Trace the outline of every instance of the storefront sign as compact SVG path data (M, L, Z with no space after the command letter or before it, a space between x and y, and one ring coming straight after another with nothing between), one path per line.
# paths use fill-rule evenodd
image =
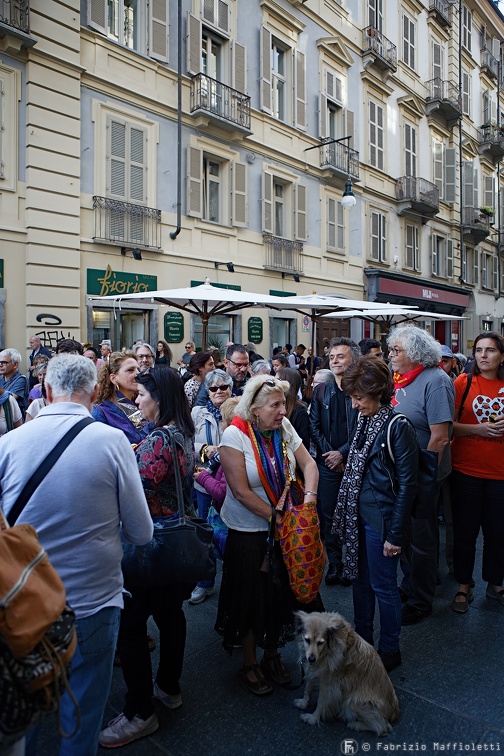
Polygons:
M169 343L180 343L184 338L184 321L183 314L179 312L167 312L164 316L164 334L165 340Z
M4 260L2 259L0 259L0 288L4 288Z
M136 294L144 292L153 291L157 290L157 276L138 274L133 274L121 271L113 271L109 265L106 270L87 269L87 294L101 296L131 294Z
M296 296L296 292L290 292L275 290L270 290L269 293L270 296L285 297L292 296Z
M248 322L248 341L257 344L261 343L263 339L263 320L259 317L249 317Z
M466 308L469 306L469 295L464 293L456 293L432 286L421 285L380 277L379 280L379 292L382 294L392 294L403 297L435 303L455 305Z

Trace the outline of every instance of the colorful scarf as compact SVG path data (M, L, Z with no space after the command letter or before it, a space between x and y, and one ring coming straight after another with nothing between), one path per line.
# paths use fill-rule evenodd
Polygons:
M106 424L119 429L123 431L131 444L138 444L146 437L151 426L142 418L137 406L132 401L127 399L121 392L116 392L117 404L110 400L106 400L96 406L95 410L93 410L93 418L101 420L100 415L96 416L95 411L101 412L105 419Z
M394 390L396 391L403 388L412 383L415 379L426 367L420 365L407 373L401 375L395 371L393 375L394 385ZM392 399L392 405L396 406L398 403L394 395Z
M274 465L271 459L267 441L254 425L236 416L232 421L232 425L237 427L250 439L256 461L258 473L265 492L272 507L276 509L285 487L285 463L281 429L274 430L271 437Z
M368 455L373 443L392 412L392 407L388 405L382 405L376 414L370 418L359 415L356 432L351 444L343 478L341 483L334 515L332 531L338 535L341 543L345 544L344 566L343 575L351 581L358 576L358 552L359 548L358 529L358 513L359 497L365 470Z

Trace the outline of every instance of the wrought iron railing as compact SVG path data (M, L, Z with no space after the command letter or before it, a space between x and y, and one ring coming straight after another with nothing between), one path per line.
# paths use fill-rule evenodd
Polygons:
M430 10L434 10L444 18L449 23L449 3L445 0L431 0L430 5Z
M465 227L486 230L490 233L490 227L494 217L481 212L479 208L470 206L462 208L462 225Z
M0 22L7 25L29 34L30 29L29 24L29 0L0 0Z
M364 52L371 51L391 68L397 70L397 47L389 40L376 27L369 26L363 29L363 40Z
M320 167L324 168L327 167L339 170L344 173L348 173L353 179L359 179L359 152L350 148L346 144L336 142L326 144L322 143L320 149Z
M265 267L271 269L288 272L302 272L303 268L303 242L291 240L265 233L263 235L263 242L265 249Z
M98 196L93 196L93 201L95 228L94 238L101 241L138 245L142 247L161 248L161 210Z
M434 208L439 208L439 191L436 185L423 178L419 178L410 176L404 176L397 179L396 186L396 199L399 201L408 201L428 205Z
M481 66L487 68L489 72L491 72L497 79L499 71L499 63L498 61L489 50L483 49L485 50L481 50Z
M458 87L452 83L441 79L437 77L426 82L427 92L428 90L427 100L441 100L450 102L455 107L461 111L462 105L461 96Z
M200 72L191 79L191 112L202 110L213 114L231 123L250 130L250 97Z
M504 148L504 135L503 126L499 127L492 124L483 125L479 131L480 133L480 138L481 142L487 144L496 146L500 146Z

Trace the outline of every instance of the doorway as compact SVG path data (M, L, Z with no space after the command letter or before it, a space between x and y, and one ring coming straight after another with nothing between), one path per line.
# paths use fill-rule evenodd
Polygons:
M101 310L93 309L92 316L92 345L99 349L99 345L102 340L111 340L113 351L119 351L124 348L130 349L133 343L140 339L149 341L149 312L138 310L123 310L114 316L114 312L110 310Z

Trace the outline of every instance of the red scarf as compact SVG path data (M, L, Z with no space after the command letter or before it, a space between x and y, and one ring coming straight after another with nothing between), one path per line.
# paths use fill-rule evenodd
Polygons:
M394 389L397 394L397 390L403 388L413 382L418 375L426 368L420 365L407 373L401 375L395 371L393 375L394 385ZM398 403L395 396L391 400L392 405L396 406Z

